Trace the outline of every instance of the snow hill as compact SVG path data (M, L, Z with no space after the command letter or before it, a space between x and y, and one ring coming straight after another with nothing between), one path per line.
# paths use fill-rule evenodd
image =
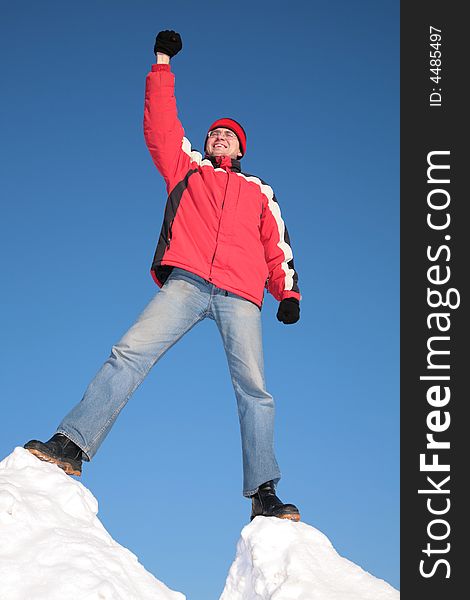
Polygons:
M40 461L22 448L17 449L0 463L0 600L157 600L186 600L184 595L169 588L144 569L133 554L113 540L97 517L98 503L89 490L55 466ZM219 600L397 600L400 594L384 581L377 579L354 564L338 555L329 541L323 534L307 524L258 517L242 530L235 559L229 572L224 590Z

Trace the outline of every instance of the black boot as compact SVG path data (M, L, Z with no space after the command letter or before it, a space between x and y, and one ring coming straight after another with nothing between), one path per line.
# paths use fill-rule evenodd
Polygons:
M81 475L82 467L82 450L77 445L64 435L59 433L54 435L51 439L44 443L37 440L31 440L24 445L25 448L41 460L55 464L65 471L68 475Z
M300 514L298 508L292 504L283 504L281 500L275 495L275 489L273 481L269 481L260 486L256 494L252 496L252 512L250 520L252 520L257 516L276 517L296 521L300 521Z

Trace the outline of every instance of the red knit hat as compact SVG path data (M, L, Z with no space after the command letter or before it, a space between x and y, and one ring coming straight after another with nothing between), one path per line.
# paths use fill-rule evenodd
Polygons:
M242 126L236 121L232 119L228 118L222 118L215 121L209 128L208 132L220 127L223 128L229 129L235 133L239 141L241 154L244 155L246 151L246 134ZM204 150L206 149L207 137L204 146Z

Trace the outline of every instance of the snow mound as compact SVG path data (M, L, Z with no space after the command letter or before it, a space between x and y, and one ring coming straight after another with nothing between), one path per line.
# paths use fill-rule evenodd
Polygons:
M97 517L98 503L89 490L56 466L41 461L22 448L16 448L13 453L0 463L0 600L144 600L185 600L185 596L170 589L143 568L135 555L112 539ZM400 594L387 583L372 576L350 561L339 556L328 539L320 532L309 525L272 518L258 517L242 530L235 559L230 569L223 593L219 600L397 600Z
M114 541L97 517L98 503L92 494L79 482L68 476L56 466L41 461L22 448L17 448L0 465L0 600L138 600L184 600L186 596L170 589L143 568L134 554Z
M384 581L376 578L345 558L339 556L326 536L319 531L302 522L296 523L275 518L257 517L242 530L237 549L237 554L229 572L225 587L220 600L397 600L400 593Z

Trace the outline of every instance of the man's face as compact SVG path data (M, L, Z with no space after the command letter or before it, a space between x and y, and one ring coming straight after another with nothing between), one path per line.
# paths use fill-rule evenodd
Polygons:
M238 139L234 132L225 128L217 128L209 132L206 145L206 153L210 156L227 156L234 159L238 158L242 155Z

